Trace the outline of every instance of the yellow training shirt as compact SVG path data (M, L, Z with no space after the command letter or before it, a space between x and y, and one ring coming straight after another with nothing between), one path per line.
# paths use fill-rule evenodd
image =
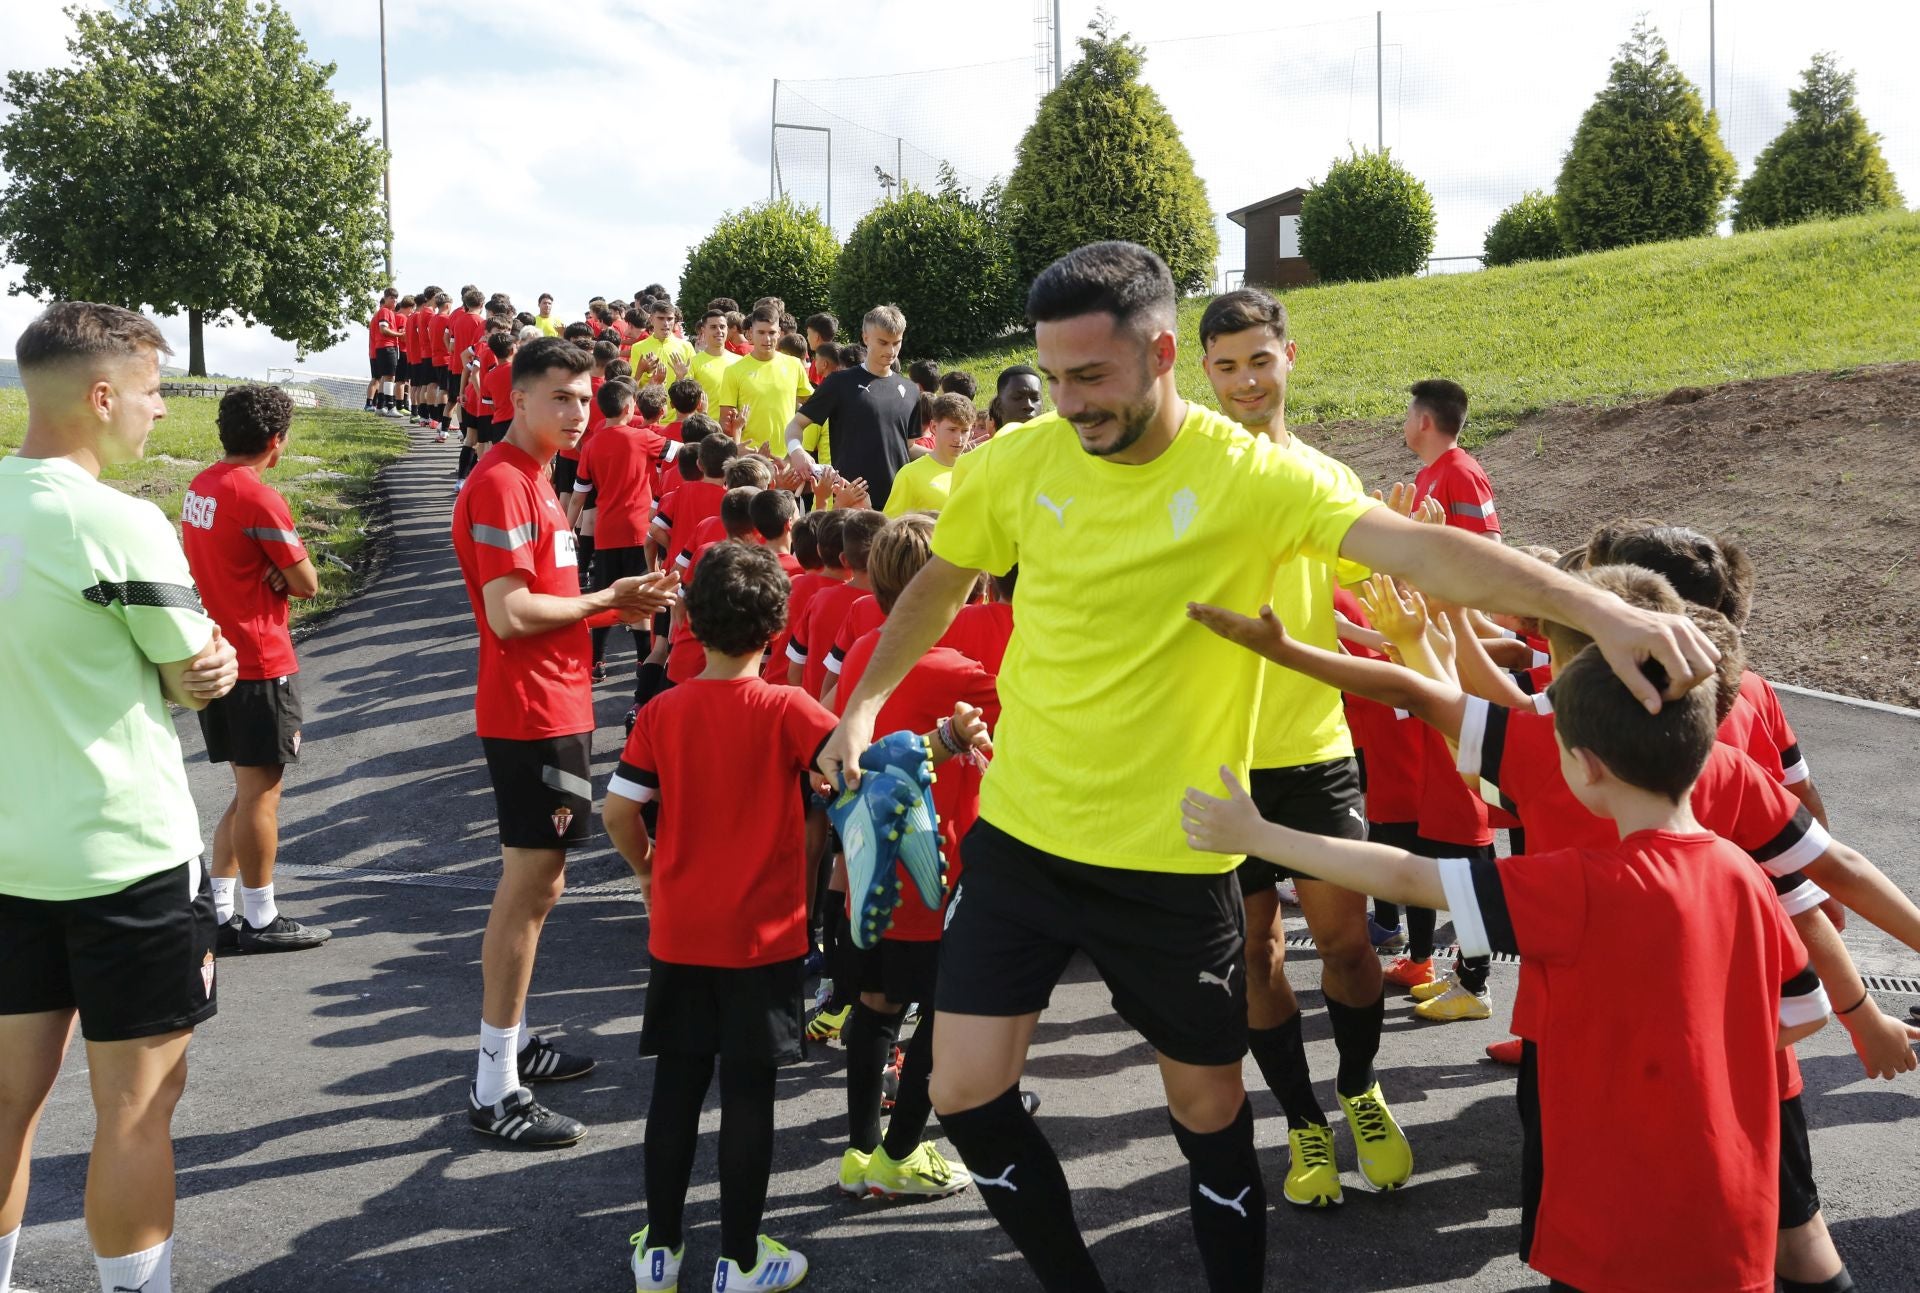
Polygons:
M699 382L706 394L709 413L716 416L720 405L721 381L728 368L741 357L724 350L719 355L710 355L702 351L696 351L692 360L692 376Z
M631 350L630 366L637 382L647 384L648 379L642 377L641 358L650 355L658 356L665 369L663 376L656 380L665 387L679 379L673 367L672 358L676 355L691 367L695 353L690 343L678 336L670 335L664 338L651 337L634 344Z
M952 467L941 464L930 453L907 463L895 477L884 512L889 517L897 517L913 511L939 512L946 507L958 463L969 455L963 454Z
M933 537L933 552L954 565L1000 573L1020 564L1014 632L998 682L1003 711L982 796L982 816L1032 846L1089 865L1178 873L1217 874L1234 868L1240 858L1191 851L1181 828L1179 801L1189 785L1217 791L1222 764L1246 777L1265 661L1186 618L1186 603L1199 600L1250 613L1272 596L1277 568L1301 554L1333 562L1352 522L1378 504L1335 475L1244 431L1216 412L1191 404L1170 448L1149 464L1123 465L1084 452L1071 425L1050 413L964 457L978 459L954 488Z
M776 352L770 360L762 361L750 355L740 357L724 371L716 407L748 408L747 421L738 438L746 449L766 445L777 457L786 455L785 431L801 400L814 392L803 363L794 357Z
M563 322L556 317L535 315L534 326L545 336L560 336L564 327Z

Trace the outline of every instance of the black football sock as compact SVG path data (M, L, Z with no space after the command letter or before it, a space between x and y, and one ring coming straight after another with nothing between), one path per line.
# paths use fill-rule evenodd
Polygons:
M1203 1134L1186 1128L1169 1116L1175 1137L1189 1164L1190 1208L1194 1232L1210 1289L1217 1293L1238 1293L1265 1288L1267 1198L1254 1143L1254 1123L1250 1103L1244 1101L1233 1123L1220 1131Z
M940 1115L942 1127L966 1163L980 1197L1048 1293L1105 1293L1106 1287L1093 1262L1074 1217L1070 1192L1058 1158L1022 1102L1017 1084L986 1104L965 1111Z
M1382 996L1369 1006L1351 1006L1326 996L1326 1005L1339 1059L1336 1087L1337 1093L1350 1097L1362 1094L1374 1085L1376 1079L1373 1064L1379 1048L1384 1020L1384 989Z
M656 695L666 689L666 669L664 664L643 660L638 666L636 678L635 699L636 706L643 706Z
M672 1055L658 1058L646 1121L644 1177L650 1245L676 1250L682 1247L684 1207L699 1138L699 1117L713 1073L713 1058Z
M1432 958L1434 950L1434 932L1437 918L1435 910L1422 907L1408 906L1405 910L1407 922L1407 957L1414 961L1426 961Z
M1375 899L1373 906L1373 919L1378 925L1390 930L1397 928L1401 920L1401 908L1396 904Z
M592 664L597 665L603 664L605 659L606 645L610 631L610 627L598 627L591 630L592 654Z
M1803 1282L1791 1280L1782 1277L1778 1280L1783 1293L1852 1293L1856 1286L1844 1265L1840 1272L1827 1280L1816 1282Z
M881 1142L880 1121L883 1071L898 1035L904 1013L884 1014L856 1000L842 1035L847 1057L848 1140L851 1148L870 1155Z
M763 1216L772 1163L776 1070L771 1064L728 1059L720 1068L721 1118L718 1150L718 1168L721 1198L721 1254L745 1271L751 1271L757 1263L759 1229Z
M1490 958L1485 956L1459 958L1456 969L1462 985L1466 990L1477 994L1485 991L1490 969Z
M1277 1027L1265 1029L1249 1029L1249 1045L1262 1076L1280 1104L1290 1130L1297 1130L1311 1125L1327 1126L1327 1119L1314 1094L1303 1041L1301 1015L1297 1012Z
M833 984L830 1000L825 1004L825 1010L836 1013L857 1000L861 952L853 941L851 925L844 909L845 895L830 890L829 899L834 905L831 921L834 933L830 933L826 953L826 970Z
M935 1014L928 1003L905 1050L894 1106L883 1143L887 1153L896 1163L914 1152L923 1139L931 1113L930 1082Z
M464 480L477 464L477 452L471 447L462 445L460 452L457 474L458 479Z

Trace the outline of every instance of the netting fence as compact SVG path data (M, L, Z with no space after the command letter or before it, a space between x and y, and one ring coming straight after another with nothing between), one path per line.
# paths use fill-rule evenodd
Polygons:
M1912 88L1904 52L1920 48L1920 4L1808 6L1777 0L1488 0L1448 6L1402 4L1352 17L1164 39L1143 38L1146 78L1166 104L1205 182L1222 242L1215 283L1236 282L1244 266L1244 235L1224 214L1315 179L1349 149L1385 145L1430 188L1439 218L1433 271L1475 268L1487 227L1502 208L1534 187L1551 191L1571 135L1637 18L1644 15L1666 39L1674 59L1718 111L1723 138L1744 174L1789 117L1788 94L1815 52L1831 49L1858 76L1860 104L1909 200L1920 197L1920 96ZM964 67L775 83L770 189L820 207L840 236L900 184L933 187L943 161L975 192L1012 170L1018 141L1033 119L1051 60L1022 57Z

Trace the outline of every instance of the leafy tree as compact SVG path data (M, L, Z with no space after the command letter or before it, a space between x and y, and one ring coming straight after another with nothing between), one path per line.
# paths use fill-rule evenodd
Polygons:
M1732 191L1737 167L1719 137L1717 115L1705 111L1696 88L1673 62L1663 38L1642 18L1612 64L1609 81L1583 115L1562 166L1556 190L1557 223L1568 250L1575 252L1710 234L1716 226L1722 204Z
M1485 238L1483 252L1484 263L1489 267L1513 264L1524 261L1553 259L1565 255L1566 251L1557 222L1554 201L1551 195L1534 189L1503 210L1489 229Z
M1820 53L1803 73L1801 86L1788 94L1794 118L1757 158L1753 171L1740 189L1732 226L1738 231L1777 226L1822 216L1831 217L1900 207L1903 202L1879 146L1879 135L1870 131L1855 103L1855 76L1841 70L1832 53Z
M978 200L971 198L943 163L940 192L910 189L874 207L855 227L841 251L833 279L834 309L851 330L873 305L892 302L905 312L909 325L905 343L909 358L973 349L992 341L1020 320L1022 283L1012 268L1012 251L998 220L998 188L991 188Z
M313 63L292 21L274 0L123 0L114 11L72 6L71 65L42 72L10 72L3 97L13 113L0 127L0 158L10 175L0 195L0 244L26 272L15 292L151 307L164 314L189 313L189 373L205 374L204 323L257 322L305 351L326 347L364 319L380 282L379 255L388 232L380 192L385 153L329 87L335 65Z
M1114 36L1103 14L1079 42L1082 57L1042 102L1035 121L1022 139L1004 197L1008 232L1020 281L1028 282L1060 255L1091 242L1122 238L1147 246L1166 260L1181 291L1199 291L1211 281L1219 243L1204 185L1172 119L1157 94L1140 79L1144 50L1124 35Z
M797 318L827 308L838 247L832 232L813 207L803 206L784 195L779 198L724 215L707 237L690 251L679 281L680 298L689 312L703 308L706 302L720 296L733 297L749 310L754 298L777 295Z
M1331 163L1325 178L1303 197L1299 223L1300 252L1322 280L1330 282L1379 279L1413 274L1423 268L1435 242L1435 221L1432 199L1423 183L1391 158L1390 150L1361 152Z

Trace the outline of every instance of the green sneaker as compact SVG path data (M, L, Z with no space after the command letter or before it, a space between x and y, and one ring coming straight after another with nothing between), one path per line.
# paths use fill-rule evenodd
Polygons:
M823 1043L839 1037L850 1016L851 1004L837 1012L817 1011L805 1026L805 1034L808 1040Z
M894 1161L881 1146L871 1157L866 1176L866 1185L869 1193L890 1198L909 1197L945 1197L967 1189L971 1181L962 1164L947 1160L931 1142L923 1142L903 1160Z
M678 1278L685 1252L684 1243L678 1251L671 1251L663 1247L649 1245L649 1227L629 1237L633 1250L630 1267L634 1282L635 1293L677 1293Z
M1283 1185L1283 1195L1289 1203L1301 1208L1321 1208L1340 1205L1343 1201L1343 1194L1334 1154L1334 1143L1330 1128L1324 1125L1311 1125L1288 1132L1290 1166Z
M1408 1181L1413 1169L1413 1157L1409 1143L1391 1113L1377 1083L1356 1097L1339 1096L1354 1138L1362 1179L1372 1189L1382 1191L1398 1189Z
M844 1151L840 1164L836 1189L850 1197L863 1198L868 1194L867 1180L868 1166L874 1156L850 1147Z

